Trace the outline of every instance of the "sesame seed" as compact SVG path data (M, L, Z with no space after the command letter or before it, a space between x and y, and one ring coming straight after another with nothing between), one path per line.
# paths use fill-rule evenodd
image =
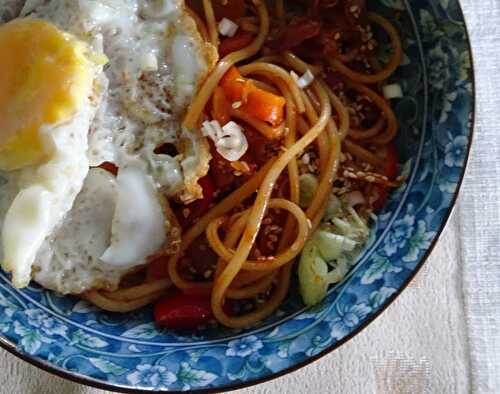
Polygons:
M211 271L213 270L207 270L203 275L205 279L209 279L211 276L213 272Z

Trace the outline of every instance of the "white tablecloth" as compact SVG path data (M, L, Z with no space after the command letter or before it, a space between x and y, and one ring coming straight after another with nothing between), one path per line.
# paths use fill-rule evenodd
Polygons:
M457 208L442 238L425 266L411 285L386 312L359 335L336 351L310 366L271 382L237 392L240 393L379 393L383 394L458 393L500 393L500 188L498 184L500 177L500 98L500 0L462 0L472 38L475 59L478 99L475 141L467 176ZM37 369L0 350L0 393L4 394L98 394L102 391L68 382Z

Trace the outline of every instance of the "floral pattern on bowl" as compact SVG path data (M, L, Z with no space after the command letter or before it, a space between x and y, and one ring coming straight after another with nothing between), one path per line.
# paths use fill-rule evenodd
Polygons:
M464 171L471 141L474 106L472 64L467 35L457 0L380 0L377 9L391 19L402 33L404 48L403 63L394 79L402 85L405 97L396 103L395 110L402 126L396 141L403 164L402 171L408 181L395 192L376 222L368 245L356 265L342 283L330 290L326 301L313 308L303 308L297 293L292 292L286 304L272 317L250 330L240 331L217 328L186 335L157 329L152 322L150 307L132 315L118 315L101 312L86 302L70 297L62 297L33 285L21 291L12 288L7 275L0 273L0 345L35 364L72 379L115 390L158 390L173 391L220 390L252 384L296 368L337 347L367 325L392 301L414 276L437 240L452 209Z

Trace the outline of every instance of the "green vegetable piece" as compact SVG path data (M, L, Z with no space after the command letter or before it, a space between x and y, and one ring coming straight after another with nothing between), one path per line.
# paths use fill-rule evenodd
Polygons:
M327 293L328 285L326 278L328 274L328 267L326 262L319 256L317 247L312 240L309 240L304 247L299 263L298 271L300 290L301 295L304 303L309 306L315 305L323 300Z
M316 232L314 237L314 241L322 258L327 261L334 260L338 258L344 253L353 251L357 245L357 242L345 236L336 234L329 232L320 230Z
M317 178L312 174L304 174L299 177L300 194L300 198L299 205L304 208L308 207L311 203L313 199L317 189L319 185Z

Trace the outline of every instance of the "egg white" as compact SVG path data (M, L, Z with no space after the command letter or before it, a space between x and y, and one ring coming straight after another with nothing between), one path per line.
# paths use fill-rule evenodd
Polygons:
M111 238L112 221L118 195L115 177L103 169L91 169L85 180L83 188L76 198L73 208L68 214L64 221L48 239L44 242L37 255L35 266L34 279L45 287L56 290L65 294L71 293L78 294L95 287L112 289L117 286L121 276L125 271L104 265L100 258L108 246Z
M51 145L52 155L49 161L41 165L28 167L17 171L12 175L13 187L18 191L4 217L2 230L3 262L2 267L13 275L12 281L16 287L25 287L31 279L32 266L38 251L45 239L63 219L68 211L72 208L73 203L82 186L89 169L89 162L87 157L88 137L88 131L96 109L95 103L99 101L94 99L94 104L87 98L78 112L69 121L56 125L45 125L40 132L44 135L47 144ZM91 92L83 92L90 96Z

